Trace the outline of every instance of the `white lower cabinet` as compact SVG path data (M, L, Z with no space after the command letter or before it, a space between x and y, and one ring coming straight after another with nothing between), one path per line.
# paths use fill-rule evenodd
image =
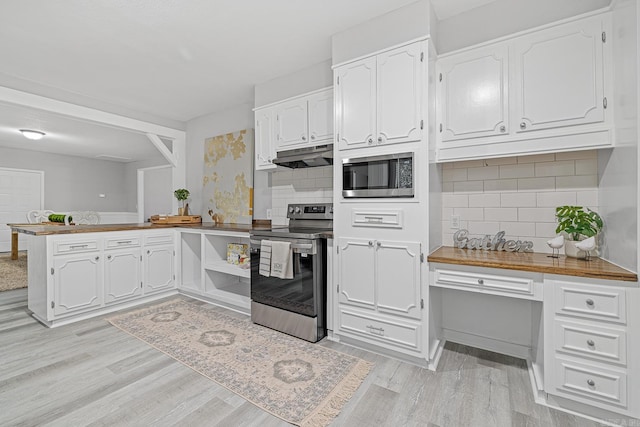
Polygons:
M337 265L338 318L336 326L339 334L369 341L390 349L415 355L422 351L421 338L422 301L421 296L420 274L421 260L420 243L356 238L338 238Z
M141 276L141 252L140 248L135 248L131 249L124 249L109 251L105 251L104 268L105 304L115 303L139 297L142 293L143 289L143 284Z
M102 305L102 262L99 251L79 254L56 256L52 262L51 275L53 282L53 293L51 301L51 307L55 316L66 315L90 310Z
M558 277L545 279L545 286L553 291L546 292L544 300L545 335L545 390L551 398L555 396L615 413L637 417L640 413L640 391L639 387L640 365L637 357L630 357L638 348L638 337L632 331L638 327L635 312L631 313L637 304L637 288L629 287L620 282ZM599 414L596 409L591 415L601 418L609 418L607 413Z
M29 247L32 254L29 265L29 308L36 318L48 326L55 326L112 311L120 304L134 305L175 291L174 263L174 230L163 230L141 230L63 235L37 236L33 237Z

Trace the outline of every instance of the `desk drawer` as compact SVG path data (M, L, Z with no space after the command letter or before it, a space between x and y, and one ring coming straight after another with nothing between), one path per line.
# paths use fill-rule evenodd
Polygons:
M435 285L445 287L462 287L473 288L482 291L496 291L500 293L533 296L534 292L534 284L532 279L492 275L481 273L459 271L440 269L435 269Z
M618 329L568 322L556 319L555 324L555 347L556 351L563 351L578 356L586 356L607 362L626 364L626 331L623 329Z
M97 239L77 239L79 240L68 241L54 242L54 246L53 251L54 255L85 252L98 251L99 249L99 244Z
M591 286L581 284L578 286L568 282L557 281L553 283L555 287L556 313L558 314L574 316L597 320L604 320L626 324L626 305L625 290L620 288L601 286Z
M394 320L384 320L355 311L342 309L340 312L340 330L347 332L354 333L359 335L377 340L384 341L394 345L418 351L420 350L420 334L421 326L418 324L413 324L401 322Z
M555 367L554 384L557 391L582 396L594 401L623 406L626 407L627 403L627 376L625 372L612 370L598 366L578 363L560 358L555 360Z

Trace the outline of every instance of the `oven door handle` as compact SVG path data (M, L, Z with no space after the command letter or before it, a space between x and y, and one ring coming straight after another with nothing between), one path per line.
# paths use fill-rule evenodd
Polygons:
M314 247L312 243L295 243L291 242L291 248L292 250L296 249L300 249L304 250L305 249L310 250ZM255 240L251 239L250 242L252 245L259 246L261 245L261 240ZM283 241L281 240L276 240L279 241ZM266 239L269 240L271 239Z

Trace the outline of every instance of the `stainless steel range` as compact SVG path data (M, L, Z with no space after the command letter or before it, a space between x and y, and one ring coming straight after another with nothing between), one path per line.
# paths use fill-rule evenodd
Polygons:
M333 230L333 204L289 204L288 209L289 227L285 227L251 232L251 318L253 322L315 343L326 335L326 232ZM271 242L287 242L290 246L293 278L283 278L275 277L265 270L266 254L261 253L262 248L266 253Z

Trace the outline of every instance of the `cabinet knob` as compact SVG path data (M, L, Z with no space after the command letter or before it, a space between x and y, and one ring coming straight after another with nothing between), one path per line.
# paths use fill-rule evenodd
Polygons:
M150 254L150 250L147 250L147 254Z
M303 135L301 138L303 141L306 141L306 136Z
M381 242L378 241L377 244L378 247L381 247L382 246Z
M99 256L96 256L95 259L97 262L99 260Z
M383 139L380 135L377 140L379 142L377 143L382 143L383 141Z
M106 257L110 260L112 257L113 256L109 255Z
M312 134L310 137L311 140L315 140L315 135Z
M520 128L523 129L527 128L526 127L526 123L525 122L521 122L520 124Z
M368 243L369 246L373 246L373 241L370 240Z
M591 347L594 347L595 346L595 342L593 340L589 339L588 341L587 339L587 345Z
M483 285L484 284L484 280L482 279L478 279L477 281L479 285Z
M594 387L595 385L595 381L591 380L593 379L589 379L588 378L587 383L590 387Z
M368 143L370 146L373 142L373 139L371 138L368 139Z
M594 301L591 299L587 299L586 302L587 305L591 307L595 306L594 305Z
M500 126L500 132L504 132L503 133L506 131L506 127L507 126L504 125Z

